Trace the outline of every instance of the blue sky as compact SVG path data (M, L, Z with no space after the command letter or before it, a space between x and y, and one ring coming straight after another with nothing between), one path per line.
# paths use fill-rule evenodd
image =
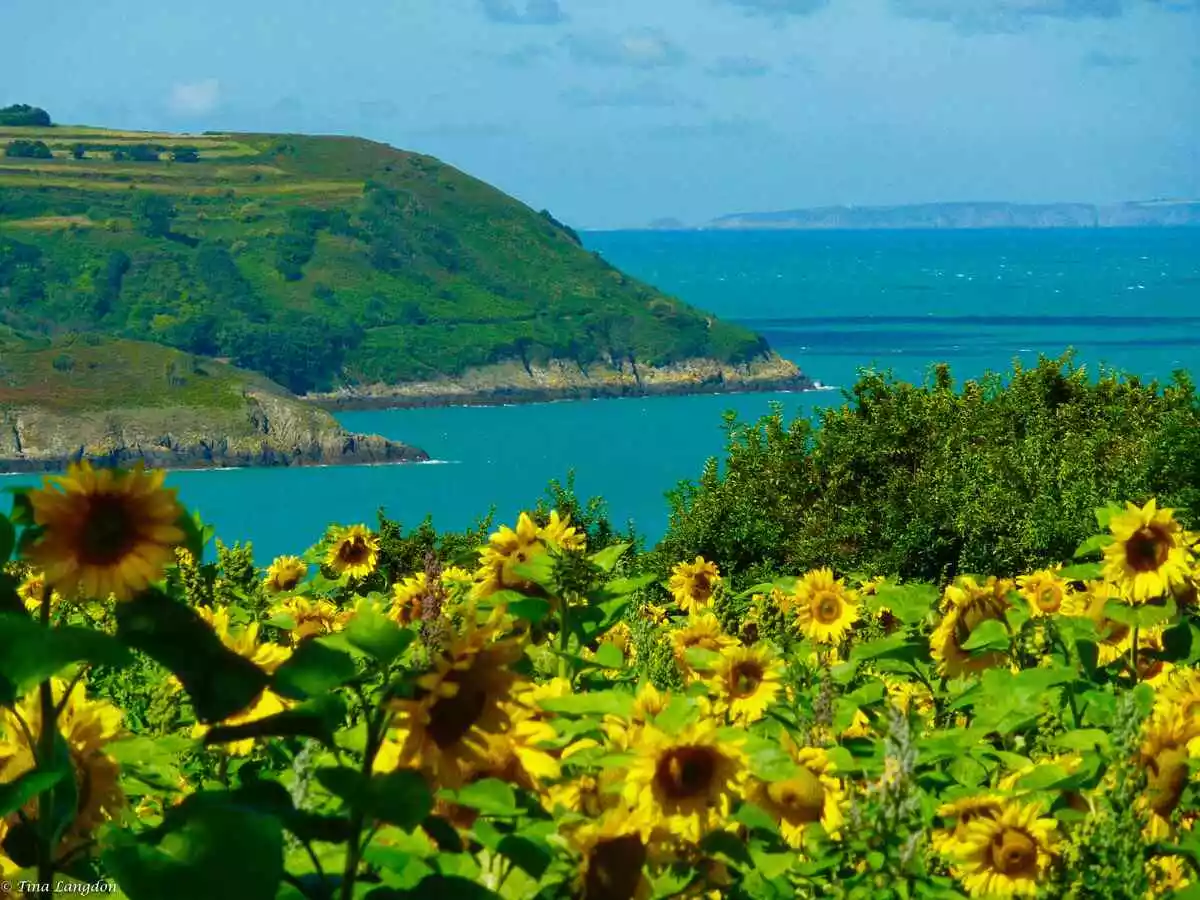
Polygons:
M1200 0L354 0L207 0L194 4L153 0L0 0L0 35L6 35L0 102L30 102L47 107L58 121L173 130L217 129L355 134L432 154L582 228L637 226L663 216L695 224L724 213L832 204L880 204L953 200L1088 201L1200 196Z

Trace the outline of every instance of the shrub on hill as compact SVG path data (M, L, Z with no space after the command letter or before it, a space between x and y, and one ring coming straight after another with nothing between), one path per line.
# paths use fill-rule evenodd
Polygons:
M14 140L5 147L5 156L11 158L52 159L53 155L48 146L43 141Z
M786 424L780 409L751 426L728 418L728 451L723 467L711 459L697 482L681 484L671 495L670 528L658 552L665 559L689 559L700 553L728 572L753 580L763 573L828 565L839 571L884 572L937 581L962 573L1010 574L1068 557L1090 532L1093 508L1120 497L1141 502L1154 495L1194 527L1200 508L1200 405L1191 380L1181 373L1166 387L1108 373L1093 381L1067 356L1026 369L1016 367L1006 380L995 373L953 389L948 367L939 366L931 383L916 387L875 372L862 375L842 407L822 412L819 428L803 417Z
M49 114L43 109L24 104L14 104L0 109L0 126L13 127L49 127L52 123Z

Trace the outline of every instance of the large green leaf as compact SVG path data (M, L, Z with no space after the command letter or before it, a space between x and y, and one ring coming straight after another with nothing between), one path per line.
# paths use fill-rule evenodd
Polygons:
M877 588L873 604L874 608L885 607L898 619L906 625L917 624L925 620L937 605L939 596L935 585L917 582L900 585L890 584L882 584Z
M16 544L16 532L12 522L6 517L0 514L0 567L9 561Z
M334 744L334 733L343 722L346 714L346 703L336 695L325 695L274 715L236 725L218 725L209 730L204 739L205 745L213 745L260 737L313 737L331 748Z
M970 651L1003 651L1009 648L1011 641L1011 636L1006 624L998 620L990 619L982 622L974 628L967 640L962 645L962 649Z
M347 652L334 649L318 638L305 641L297 649L276 671L272 678L272 687L282 696L299 700L322 696L354 679L359 674L353 659Z
M377 774L368 778L359 770L343 766L319 768L314 776L324 788L356 809L365 811L368 816L408 830L414 829L424 821L433 808L433 796L429 786L421 774L413 770L401 769L385 774Z
M247 708L267 686L269 681L267 674L251 662L225 647L212 628L191 609L159 591L150 591L117 606L118 638L128 645L142 651L176 675L190 698L198 720L206 724L217 723Z
M22 808L35 797L52 788L70 773L60 768L49 770L30 770L10 782L0 784L0 819L1 819Z
M278 818L285 828L302 840L336 844L348 841L352 835L351 821L345 816L325 815L296 809L292 796L280 782L268 779L253 779L243 782L231 795L237 803Z
M35 685L73 663L85 662L121 668L131 663L134 658L122 644L107 634L86 628L71 626L48 628L26 615L5 613L0 615L0 704L10 704L22 697Z
M620 558L633 546L629 542L624 542L611 545L590 556L589 560L606 573L612 572Z
M627 717L632 709L634 699L632 695L619 691L610 690L575 694L560 697L541 699L538 704L545 710L563 715L613 715Z
M459 805L474 809L485 815L514 816L520 813L513 787L506 782L493 778L487 778L468 785L456 792L446 791L444 792L451 801Z
M283 875L283 829L277 816L262 813L230 792L207 792L190 795L180 805L168 809L162 826L137 838L125 831L114 831L111 846L102 853L103 866L130 900L213 900L275 900Z
M343 634L350 644L370 656L381 665L388 666L402 655L416 637L411 629L402 629L394 622L375 608L367 604L362 604L347 624Z

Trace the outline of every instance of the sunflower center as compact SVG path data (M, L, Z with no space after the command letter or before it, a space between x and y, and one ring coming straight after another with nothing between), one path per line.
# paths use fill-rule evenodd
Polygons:
M839 597L831 593L822 593L817 596L814 606L814 614L816 619L823 624L828 625L837 622L841 615L842 605Z
M1149 761L1147 768L1148 780L1146 791L1149 804L1154 812L1164 817L1169 817L1178 804L1187 785L1189 777L1188 754L1185 748L1171 748L1161 752Z
M584 900L633 900L638 889L646 859L646 849L639 835L626 835L599 842L589 854L585 879Z
M716 777L718 760L716 750L702 746L685 746L672 749L661 757L656 767L655 782L660 791L673 801L681 801L707 796Z
M453 697L439 698L430 711L430 719L427 729L430 736L439 748L445 749L452 746L464 737L481 716L486 706L488 693L484 685L474 683L473 678L457 682L458 690Z
M1036 601L1039 608L1045 612L1055 612L1061 607L1063 597L1061 589L1055 586L1048 586L1043 588L1038 592Z
M694 575L692 594L698 599L706 599L712 594L712 586L709 577L702 573Z
M366 562L369 557L369 550L363 537L357 536L349 540L343 542L339 549L339 557L344 564L351 565L358 565Z
M294 570L289 570L281 573L276 576L275 582L278 589L282 591L291 591L296 587L300 579L300 573Z
M136 522L124 497L111 494L100 494L91 498L88 511L84 519L80 535L79 558L86 565L100 566L111 565L125 557L137 542Z
M1127 564L1136 572L1147 572L1156 571L1167 561L1170 543L1169 537L1159 529L1147 525L1138 531L1126 542L1125 552Z
M1006 829L992 840L991 853L993 868L1007 876L1028 876L1036 873L1037 865L1037 846L1033 839L1022 831L1014 829Z
M761 665L753 661L737 663L732 672L731 684L732 688L731 693L736 698L745 698L753 695L762 683L765 675Z
M786 815L789 820L811 823L820 821L825 804L825 790L818 777L805 767L801 767L796 775L784 781L772 783L767 789L768 796L786 811Z

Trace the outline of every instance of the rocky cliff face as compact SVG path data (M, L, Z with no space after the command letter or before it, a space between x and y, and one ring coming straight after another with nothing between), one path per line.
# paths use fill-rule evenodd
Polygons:
M308 395L304 398L330 409L376 409L454 405L493 405L556 400L691 394L811 390L819 386L789 361L773 354L745 364L733 365L707 359L696 359L658 368L627 361L611 364L583 366L573 361L555 360L544 366L526 366L518 361L473 369L456 378L391 385L356 386L329 393Z
M87 459L108 464L132 464L142 460L146 466L179 469L232 467L373 464L429 460L425 451L373 435L347 433L328 413L286 396L267 391L247 390L242 408L194 411L184 408L111 409L89 414L65 414L42 407L0 406L0 472L50 472L63 470L71 460Z

